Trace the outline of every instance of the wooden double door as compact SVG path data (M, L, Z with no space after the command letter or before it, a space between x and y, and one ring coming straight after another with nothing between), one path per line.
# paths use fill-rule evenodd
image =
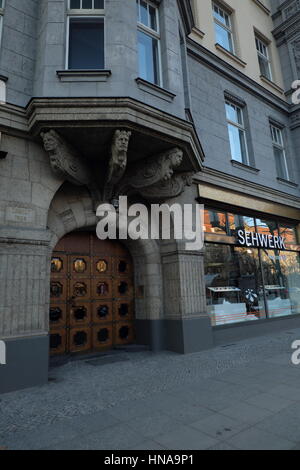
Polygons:
M134 299L133 266L132 260L126 248L118 242L112 241L101 241L91 232L76 232L66 236L59 242L54 251L51 262L50 311L50 355L62 355L70 353L84 353L98 351L132 343L134 339Z

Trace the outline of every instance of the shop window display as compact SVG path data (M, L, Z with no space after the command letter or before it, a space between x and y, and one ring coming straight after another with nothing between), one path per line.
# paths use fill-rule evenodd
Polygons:
M206 244L205 250L206 256L206 267L205 278L207 291L208 309L213 325L225 324L257 320L265 317L263 297L263 292L260 288L261 283L261 277L259 268L258 249L249 250L228 245Z
M210 210L206 210L205 227L210 234L208 221L214 220L211 214L218 214L218 227L225 233L220 241L212 243L205 243L205 276L208 310L213 326L230 324L291 315L300 314L300 259L299 254L300 248L297 244L296 226L279 223L275 220L264 219ZM243 230L247 232L254 232L271 237L283 237L287 245L287 249L282 251L260 247L244 247L238 246L238 241L234 242L233 237L236 237L238 230Z
M226 214L222 212L211 210L207 210L206 212L205 210L204 221L204 231L207 233L222 234L226 234L227 232L227 223Z

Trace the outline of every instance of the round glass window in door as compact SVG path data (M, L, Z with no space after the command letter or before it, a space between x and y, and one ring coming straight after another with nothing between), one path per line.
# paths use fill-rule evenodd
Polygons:
M99 260L96 265L97 272L101 274L106 273L108 270L108 265L107 261L103 260Z
M87 269L87 264L85 260L83 259L76 259L73 264L74 270L76 273L81 274L85 273Z
M58 299L62 296L63 292L63 287L61 283L59 282L51 282L50 287L50 294L51 298L55 298Z
M52 258L51 263L51 273L60 273L63 269L63 260L62 262L61 258Z

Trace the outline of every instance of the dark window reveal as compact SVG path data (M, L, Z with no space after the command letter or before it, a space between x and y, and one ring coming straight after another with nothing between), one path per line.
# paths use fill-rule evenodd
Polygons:
M68 68L71 69L83 70L96 69L104 69L104 22L103 18L70 18L69 47L69 61Z

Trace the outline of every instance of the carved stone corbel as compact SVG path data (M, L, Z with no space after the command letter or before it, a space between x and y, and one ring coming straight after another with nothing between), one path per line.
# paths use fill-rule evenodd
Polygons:
M175 169L180 166L183 160L183 152L179 148L175 148L164 153L149 159L144 159L126 172L125 175L120 184L119 194L125 194L134 191L141 193L144 190L153 186L159 186L162 184L171 180L174 174Z
M77 151L70 146L54 129L46 132L42 132L41 136L43 140L45 150L49 155L51 168L56 175L78 186L89 185L91 181L90 173L87 167L81 160L80 156Z
M147 188L141 189L139 192L141 196L147 199L152 201L172 198L177 197L182 194L187 186L191 186L193 181L193 173L179 173L174 175L171 179L165 181L159 184L151 186Z
M123 177L127 167L127 155L130 138L132 134L130 131L121 130L117 130L114 135L111 148L111 152L105 184L104 189L104 200L110 201L115 194L117 182L118 184Z

